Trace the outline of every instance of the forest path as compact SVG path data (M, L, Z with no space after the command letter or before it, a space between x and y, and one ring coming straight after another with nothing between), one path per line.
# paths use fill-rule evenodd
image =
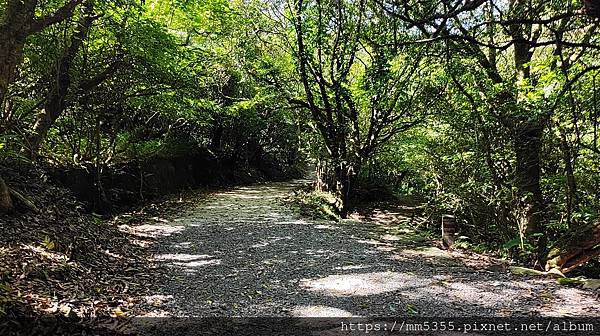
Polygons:
M162 223L165 234L156 247L155 257L170 270L169 276L154 285L153 292L158 294L150 298L138 316L430 316L443 317L476 316L600 316L600 304L593 292L558 285L550 279L515 276L500 269L473 268L465 265L465 259L436 248L429 242L414 243L420 237L410 229L411 218L399 216L401 223L385 226L385 220L379 223L349 220L338 223L300 218L289 205L282 202L302 180L293 182L259 184L211 194L175 219Z

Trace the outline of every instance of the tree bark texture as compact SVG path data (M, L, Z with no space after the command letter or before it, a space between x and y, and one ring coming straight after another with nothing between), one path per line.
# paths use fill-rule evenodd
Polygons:
M514 143L516 156L516 182L519 194L523 219L525 224L524 233L529 234L541 232L541 228L543 204L543 198L540 183L541 168L540 164L541 138L543 129L540 124L533 122L524 122L516 127Z
M9 85L13 82L16 74L17 67L22 62L24 44L33 23L35 15L35 9L37 4L37 0L9 0L6 5L5 11L0 23L0 103L3 106L8 90Z

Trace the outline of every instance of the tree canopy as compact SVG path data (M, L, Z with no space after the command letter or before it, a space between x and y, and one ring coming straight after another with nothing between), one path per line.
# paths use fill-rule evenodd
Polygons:
M438 0L416 1L376 0L148 0L144 1L52 0L4 0L0 2L0 153L3 162L43 162L61 165L91 165L98 169L140 158L177 155L202 148L238 167L265 160L285 165L307 160L321 167L318 178L340 199L342 217L352 209L353 195L361 186L379 184L395 193L422 199L433 207L435 214L455 213L472 240L519 252L543 251L566 233L598 222L600 173L599 122L600 48L597 5L593 1L565 0ZM0 179L0 209L5 212L13 206L6 182Z

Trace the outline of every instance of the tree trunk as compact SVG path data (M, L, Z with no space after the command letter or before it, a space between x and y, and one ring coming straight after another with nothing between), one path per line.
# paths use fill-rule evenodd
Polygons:
M554 268L559 270L563 273L569 272L593 258L600 255L600 221L595 222L576 228L557 241L547 255L545 267L547 271Z
M224 132L224 128L220 119L221 118L217 119L213 127L212 132L210 143L209 145L211 150L216 153L220 151L221 147L223 134Z
M600 4L598 0L585 0L583 1L586 14L594 18L600 18Z
M540 178L541 170L540 163L541 139L543 128L541 124L534 122L529 121L523 122L516 126L516 131L514 143L516 156L516 181L521 204L520 213L523 233L527 235L541 232L542 213L543 207L543 199L540 184Z
M10 195L10 191L8 187L0 175L0 214L8 213L9 212L13 210L13 203Z
M56 67L56 71L52 76L55 80L51 82L51 86L47 95L43 111L38 116L34 128L34 134L29 138L30 154L31 158L35 159L37 153L49 130L57 119L64 111L66 103L66 98L71 82L70 70L74 59L86 38L90 28L97 17L92 16L93 8L93 4L89 1L85 3L85 14L71 38L70 44L64 51Z
M2 107L5 101L9 85L13 82L16 72L17 67L22 62L24 44L30 30L30 26L35 16L35 8L37 4L37 0L25 0L17 1L13 0L7 2L3 16L0 22L0 107Z
M560 134L561 136L560 141L560 145L562 153L562 157L564 165L566 180L566 207L567 223L570 227L571 223L571 218L577 204L577 187L575 178L574 173L573 155L573 151L567 140L567 136L565 130L559 127Z
M346 218L348 214L351 207L351 194L354 187L354 184L356 168L353 164L339 163L334 170L335 182L336 185L334 189L341 202L340 215L342 218Z

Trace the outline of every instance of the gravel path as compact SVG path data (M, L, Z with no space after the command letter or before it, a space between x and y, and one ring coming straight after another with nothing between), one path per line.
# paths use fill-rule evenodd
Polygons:
M160 224L164 234L155 256L171 270L170 277L155 287L156 295L148 298L149 306L139 316L429 316L442 317L487 316L600 316L600 305L595 293L555 284L553 280L536 277L515 276L502 270L494 271L467 267L462 259L424 243L420 246L410 243L410 232L391 234L372 224L357 221L327 222L302 219L281 201L301 182L261 184L213 194L177 218Z

